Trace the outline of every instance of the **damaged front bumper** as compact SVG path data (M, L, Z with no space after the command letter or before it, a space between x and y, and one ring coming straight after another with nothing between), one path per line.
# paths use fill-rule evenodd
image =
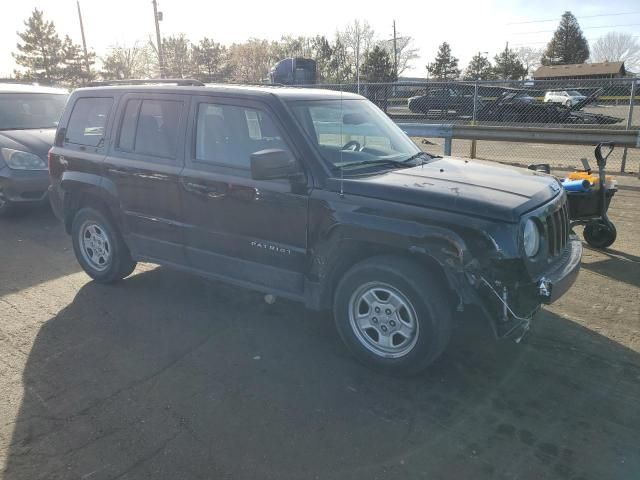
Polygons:
M539 279L537 283L538 286L537 293L543 304L551 304L564 295L575 282L579 272L582 253L582 244L576 235L571 235L568 246L560 262L556 264Z
M533 281L521 282L506 284L497 280L491 280L482 275L469 274L469 280L476 293L476 302L482 309L491 323L495 334L499 338L514 336L518 342L529 329L531 320L543 304L551 304L565 294L575 282L579 272L582 253L582 245L577 236L572 235L561 257L552 264Z

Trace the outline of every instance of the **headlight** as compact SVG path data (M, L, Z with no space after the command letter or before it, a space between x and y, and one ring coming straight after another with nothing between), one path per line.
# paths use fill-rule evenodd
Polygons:
M0 153L10 169L25 170L47 170L47 164L38 156L31 153L7 148L1 148Z
M528 257L533 257L538 253L540 246L540 234L539 229L535 221L529 218L525 223L523 237L523 242L525 253Z

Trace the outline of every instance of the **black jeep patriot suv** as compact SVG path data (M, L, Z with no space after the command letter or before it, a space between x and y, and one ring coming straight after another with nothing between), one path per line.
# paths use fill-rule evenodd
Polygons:
M72 237L74 251L83 269L98 282L114 282L131 274L138 260L167 265L302 302L312 309L332 309L340 336L356 356L370 364L400 373L415 372L427 366L443 352L450 338L454 313L474 305L490 322L497 336L522 336L540 305L554 301L572 285L579 270L582 246L569 230L566 195L552 176L475 161L425 155L381 110L359 95L311 89L239 86L206 86L190 85L105 86L79 89L72 94L63 115L49 157L53 207Z

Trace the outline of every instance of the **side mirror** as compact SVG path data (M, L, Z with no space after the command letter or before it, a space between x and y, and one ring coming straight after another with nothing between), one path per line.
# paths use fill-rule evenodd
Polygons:
M265 149L254 153L250 155L251 175L254 180L269 180L290 178L301 173L298 165L294 157L288 150L274 149Z

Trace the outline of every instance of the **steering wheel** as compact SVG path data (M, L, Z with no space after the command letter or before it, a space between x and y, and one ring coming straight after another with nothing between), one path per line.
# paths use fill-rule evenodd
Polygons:
M355 140L352 140L348 142L342 147L342 150L360 151L362 146L361 146L360 142L359 142Z

